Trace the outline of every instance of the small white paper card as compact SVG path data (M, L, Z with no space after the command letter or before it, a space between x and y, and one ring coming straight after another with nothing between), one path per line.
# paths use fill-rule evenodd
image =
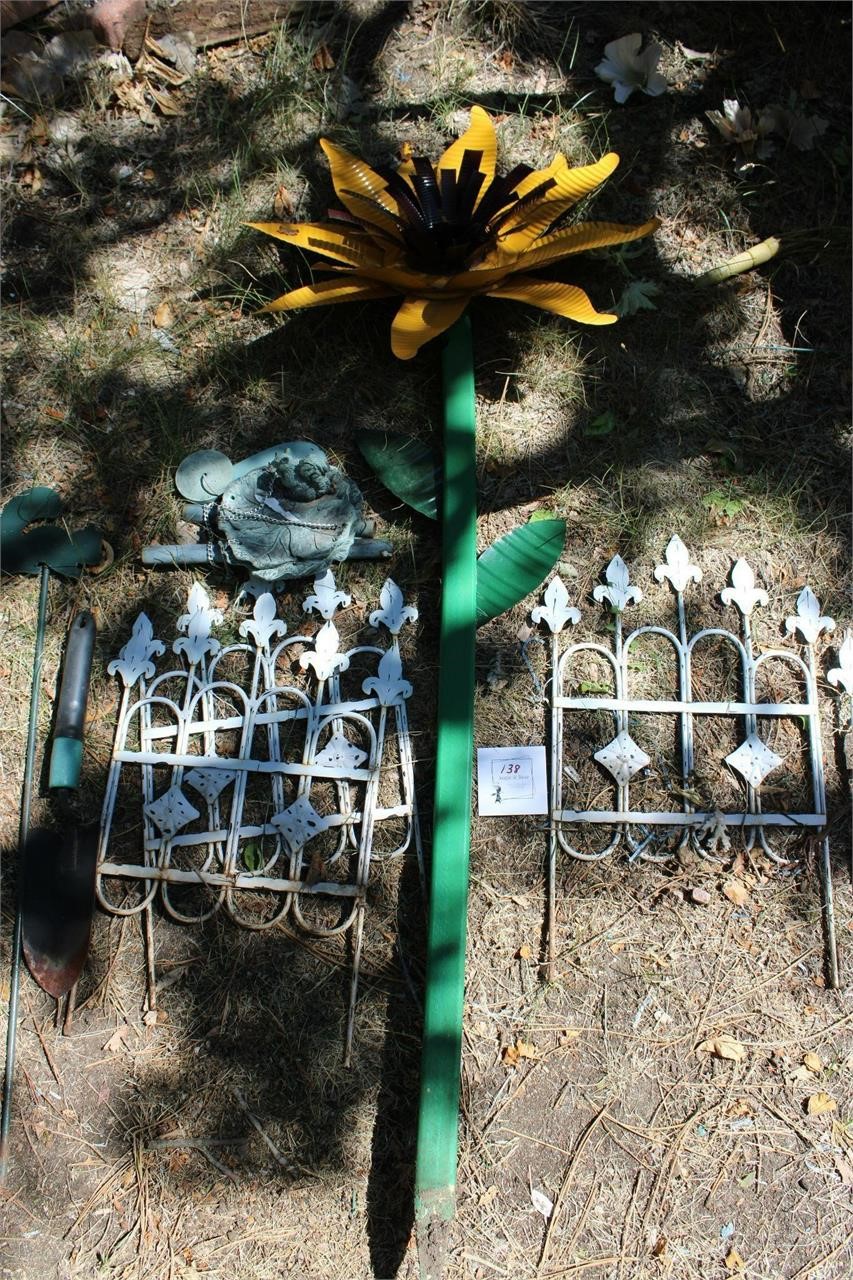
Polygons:
M529 814L546 814L548 809L546 760L545 746L530 746L477 748L478 783L478 811L481 816L495 816Z

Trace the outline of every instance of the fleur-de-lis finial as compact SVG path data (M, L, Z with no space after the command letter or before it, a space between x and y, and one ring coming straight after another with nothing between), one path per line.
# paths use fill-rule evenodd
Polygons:
M349 658L340 652L340 636L332 621L326 621L316 636L314 652L303 653L298 660L303 670L312 667L318 680L325 680L337 671L346 671L349 666Z
M834 686L843 689L853 698L853 632L847 629L844 640L839 648L839 666L828 670L827 679Z
M701 580L702 574L700 569L690 561L690 553L679 536L675 533L669 541L664 554L666 563L655 567L654 576L659 583L668 578L673 588L678 594L683 593L691 580L697 583Z
M544 605L538 605L531 611L531 618L535 625L545 621L553 635L557 633L568 623L576 625L581 621L581 614L578 609L568 604L569 598L568 591L559 576L555 576L549 584L544 594Z
M153 626L144 611L137 618L134 624L131 637L120 651L119 657L108 664L107 670L110 675L118 674L128 689L143 676L150 679L155 674L155 667L151 657L162 655L165 651L164 644L153 637Z
M807 585L800 593L796 601L797 614L786 619L786 631L790 634L800 632L806 644L815 644L822 631L831 631L835 629L835 622L831 617L821 616L819 601Z
M618 553L613 558L605 570L606 585L597 586L593 591L593 597L597 602L608 601L613 611L621 614L629 604L639 602L642 598L642 591L637 587L629 584L629 569Z
M731 573L732 587L724 588L719 595L724 605L734 604L746 618L751 614L756 605L766 605L769 598L767 592L755 586L754 572L746 561L740 557L735 564Z
M342 607L347 608L351 603L351 596L342 591L338 591L332 571L328 569L324 575L315 579L313 584L314 594L307 596L303 604L303 611L307 613L315 611L327 621L332 619L338 608Z
M287 624L276 617L276 604L272 593L265 592L257 597L253 612L253 619L247 619L239 626L239 634L244 637L251 636L258 648L263 649L268 647L271 639L275 636L284 636L287 632Z
M407 621L415 622L418 617L418 611L414 606L404 606L402 592L393 580L389 578L385 582L380 593L380 609L372 612L369 616L370 626L377 627L381 624L387 628L391 635L396 636Z
M208 594L202 585L196 581L191 589L188 599L188 612L178 618L177 629L186 633L186 637L178 639L174 642L172 647L175 653L184 653L192 665L200 662L205 654L215 656L221 648L220 642L210 635L211 626L222 621L223 614L219 610L212 608Z
M363 681L362 688L367 694L374 693L381 706L392 706L409 697L413 691L411 683L402 678L402 665L399 653L396 648L390 648L383 656L378 667L378 675L369 677Z

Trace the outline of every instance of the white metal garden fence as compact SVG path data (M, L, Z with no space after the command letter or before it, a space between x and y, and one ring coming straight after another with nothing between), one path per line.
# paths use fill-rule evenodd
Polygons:
M270 593L258 596L252 617L239 625L240 643L222 645L212 631L222 620L201 584L195 583L161 671L155 661L167 653L144 612L136 620L131 638L108 668L122 683L120 712L102 817L96 888L99 905L118 915L143 914L146 928L149 1014L155 1007L152 906L156 898L174 920L196 924L222 911L241 927L266 930L283 920L318 938L352 931L352 972L345 1055L350 1058L369 874L376 829L387 824L394 832L381 851L385 858L420 849L406 704L413 687L403 676L398 634L418 617L393 581L387 579L369 622L387 641L344 649L333 617L351 598L337 590L331 570L316 581L302 608L324 620L316 634L289 634Z

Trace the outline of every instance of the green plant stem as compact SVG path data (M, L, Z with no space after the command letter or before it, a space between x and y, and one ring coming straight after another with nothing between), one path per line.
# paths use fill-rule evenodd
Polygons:
M415 1208L422 1280L438 1280L443 1268L447 1223L455 1214L459 1100L469 865L473 751L474 665L476 618L476 496L474 375L470 320L463 316L449 332L442 362L445 446L442 496L443 574L441 611L438 722L424 1033L415 1191Z

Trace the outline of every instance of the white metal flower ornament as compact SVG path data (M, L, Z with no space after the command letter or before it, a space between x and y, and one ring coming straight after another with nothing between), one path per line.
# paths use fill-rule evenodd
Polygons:
M615 101L623 105L636 89L650 96L658 96L666 92L668 85L666 78L656 69L663 51L659 44L652 42L641 51L642 37L640 33L632 33L606 44L603 59L594 69L600 78L613 85Z

